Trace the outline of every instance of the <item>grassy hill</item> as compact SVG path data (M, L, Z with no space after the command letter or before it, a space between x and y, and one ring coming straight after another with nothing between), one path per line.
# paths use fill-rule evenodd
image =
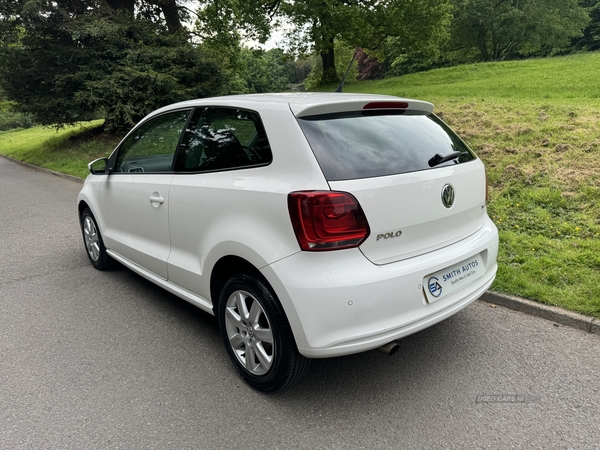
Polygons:
M375 81L359 82L348 80L344 88L345 92L360 92L383 93L411 98L455 99L491 100L496 99L507 100L552 101L563 101L570 99L587 104L596 104L600 96L600 53L594 52L562 57L523 60L494 63L484 63L458 66ZM336 86L327 86L319 90L333 90Z
M108 156L119 141L119 137L100 134L102 119L91 122L86 122L75 126L58 129L38 126L22 130L15 130L0 132L0 154L25 162L52 170L84 178L88 175L87 163L99 157Z
M468 65L370 82L349 82L344 91L388 94L429 100L434 103L436 112L457 131L486 163L490 192L489 213L500 229L501 245L498 276L493 289L600 317L600 52L572 56L511 62ZM81 176L85 175L85 162L109 152L116 139L78 140L73 130L57 135L55 131L38 129L0 133L0 152L36 164ZM332 91L336 86L327 86L322 89Z

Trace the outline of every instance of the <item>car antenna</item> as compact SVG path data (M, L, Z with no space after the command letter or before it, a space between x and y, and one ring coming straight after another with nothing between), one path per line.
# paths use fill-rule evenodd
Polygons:
M354 52L351 61L346 71L344 76L341 81L339 85L334 92L338 92L341 93L347 76L356 57L357 52L355 50Z

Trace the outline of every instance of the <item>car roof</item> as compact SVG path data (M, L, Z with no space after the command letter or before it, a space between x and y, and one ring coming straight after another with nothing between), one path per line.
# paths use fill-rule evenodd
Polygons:
M361 110L368 104L381 107L376 109L382 109L399 108L407 110L416 111L427 114L433 112L433 105L429 102L386 95L372 94L341 93L301 92L291 92L289 93L248 94L195 99L177 103L164 107L152 113L148 117L171 110L190 107L207 106L241 107L259 111L263 109L271 109L290 110L298 117L331 113Z

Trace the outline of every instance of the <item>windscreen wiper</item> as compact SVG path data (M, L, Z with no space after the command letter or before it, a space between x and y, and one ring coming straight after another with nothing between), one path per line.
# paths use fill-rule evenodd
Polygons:
M464 151L463 152L457 151L445 154L438 153L431 158L428 162L430 167L434 167L438 165L448 161L453 160L461 156L468 155L468 152Z

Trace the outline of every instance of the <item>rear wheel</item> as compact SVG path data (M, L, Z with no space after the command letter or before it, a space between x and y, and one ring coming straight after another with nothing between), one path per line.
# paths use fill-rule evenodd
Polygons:
M229 279L222 290L219 305L218 312L221 334L231 360L246 382L256 389L266 392L276 391L299 379L308 369L310 360L299 354L286 316L275 294L269 286L262 280L247 274L239 274Z
M112 264L112 260L107 253L98 227L94 217L90 209L85 207L81 215L81 225L84 243L89 260L96 269L101 270L107 270Z

